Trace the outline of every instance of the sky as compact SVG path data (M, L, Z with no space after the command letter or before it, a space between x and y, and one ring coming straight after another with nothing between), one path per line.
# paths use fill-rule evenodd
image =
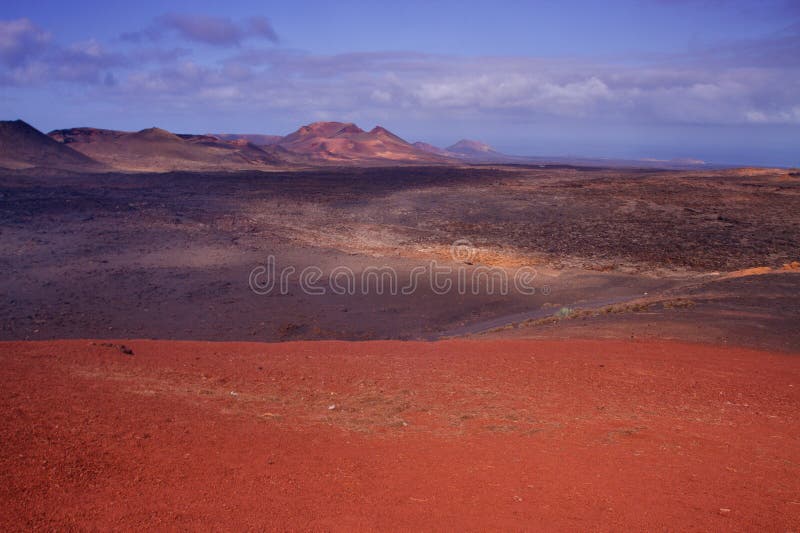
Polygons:
M179 133L289 133L301 125L320 120L355 122L367 130L379 124L407 139L446 146L462 138L483 140L503 152L523 155L669 159L694 158L716 163L800 166L800 0L604 0L457 2L246 1L138 2L31 1L0 4L0 120L21 118L44 131L81 125L130 131L156 126Z

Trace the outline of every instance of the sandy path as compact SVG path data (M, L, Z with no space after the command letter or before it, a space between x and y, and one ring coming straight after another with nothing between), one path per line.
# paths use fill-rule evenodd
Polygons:
M433 343L385 342L302 342L281 344L123 341L135 354L124 355L117 346L87 341L0 342L1 413L0 528L138 528L152 525L171 528L456 529L720 529L787 530L800 528L800 358L741 349L661 342L577 341L453 341Z

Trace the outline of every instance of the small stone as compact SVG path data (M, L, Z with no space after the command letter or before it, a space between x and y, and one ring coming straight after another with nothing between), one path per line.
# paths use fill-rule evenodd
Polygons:
M334 404L332 404L328 406L328 410L332 410L336 409L336 405Z
M731 509L725 508L721 508L720 507L719 512L721 515L726 515L730 513L731 511Z
M134 354L133 350L124 345L120 345L119 348L121 352L122 353L126 355L134 355Z

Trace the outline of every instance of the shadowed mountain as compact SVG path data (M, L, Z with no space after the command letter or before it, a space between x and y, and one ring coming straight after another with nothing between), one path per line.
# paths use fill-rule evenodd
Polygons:
M442 157L455 158L459 157L459 154L454 153L430 144L423 142L416 142L412 144L417 149L428 153L437 155Z
M302 127L282 139L277 145L296 154L301 154L309 158L311 162L350 163L400 163L443 164L453 162L449 158L422 150L382 127L378 126L367 132L352 123L330 122L316 122Z
M120 170L139 171L203 170L220 169L231 170L275 167L283 162L273 151L268 151L244 140L226 141L210 135L177 135L158 128L151 128L135 132L127 132L89 128L73 128L53 131L49 134L51 138L103 163Z
M103 170L104 166L90 157L57 142L22 120L0 121L0 167L11 169L21 169L37 167L42 168L51 168L80 171L94 171Z
M211 135L225 141L231 141L244 140L258 146L270 146L279 143L284 137L279 135L257 134L209 134Z

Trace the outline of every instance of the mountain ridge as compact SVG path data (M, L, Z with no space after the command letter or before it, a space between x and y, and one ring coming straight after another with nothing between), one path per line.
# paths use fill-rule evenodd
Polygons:
M83 127L50 131L49 137L113 168L129 171L156 171L221 169L232 170L255 168L270 168L283 162L279 157L249 142L241 143L225 141L209 135L176 134L160 128L149 128L135 132L129 132Z
M651 168L696 168L706 166L704 162L693 159L658 160L654 159L625 160L597 158L516 156L503 154L482 141L462 139L444 149L424 142L411 143L379 124L367 131L352 122L316 122L304 125L284 136L260 134L178 134L155 126L134 132L85 127L52 130L47 136L22 120L0 122L0 167L15 169L46 167L58 169L96 171L101 169L139 172L237 170L258 170L339 165L361 166L492 164L538 165L617 166Z

